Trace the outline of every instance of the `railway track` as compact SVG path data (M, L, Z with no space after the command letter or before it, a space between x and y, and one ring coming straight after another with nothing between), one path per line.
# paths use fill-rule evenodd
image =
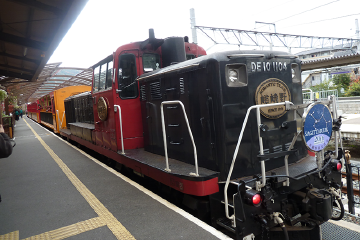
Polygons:
M353 188L353 192L355 196L356 195L360 197L360 194L359 189ZM343 186L342 189L342 193L348 194L347 193L347 186Z
M360 177L357 173L352 173L352 180L355 181L357 180L358 181ZM356 195L360 197L360 193L358 188L353 188L354 195ZM346 193L347 195L347 186L343 186L342 189L342 193ZM346 178L346 173L342 172L342 177L345 178Z
M360 176L356 173L352 173L352 179L353 181L358 180L359 180ZM346 173L344 172L342 172L342 177L345 178L346 178Z

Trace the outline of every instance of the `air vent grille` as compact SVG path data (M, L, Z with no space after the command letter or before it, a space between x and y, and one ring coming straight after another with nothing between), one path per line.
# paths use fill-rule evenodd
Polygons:
M156 99L160 99L162 98L160 85L160 81L152 83L150 85L150 91L152 100Z
M141 96L140 97L142 101L146 101L146 96L145 85L142 85L140 88L140 92Z
M180 93L183 94L185 93L184 79L182 78L180 78Z

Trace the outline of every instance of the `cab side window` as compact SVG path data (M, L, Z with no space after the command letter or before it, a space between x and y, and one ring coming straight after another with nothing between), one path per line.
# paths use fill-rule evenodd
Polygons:
M99 91L104 90L105 88L105 84L107 69L107 63L105 63L101 65L100 72L100 78Z
M94 80L93 87L94 88L93 91L95 92L99 91L108 90L112 88L113 66L113 60L111 60L111 61L100 64L94 68L94 77L93 82Z
M112 83L113 67L113 61L110 61L108 64L106 78L106 89L108 89L112 87Z
M97 66L94 70L94 81L93 86L94 92L99 91L99 84L100 70L100 66Z
M136 80L137 76L136 64L136 60L135 55L131 54L124 54L120 56L119 55L118 77L118 83L119 95L122 99L135 98L138 96L138 88Z

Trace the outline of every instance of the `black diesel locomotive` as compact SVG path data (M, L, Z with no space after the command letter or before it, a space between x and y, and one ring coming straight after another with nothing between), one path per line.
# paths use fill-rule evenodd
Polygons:
M340 168L341 150L332 152L323 150L329 139L333 126L328 106L320 104L303 104L300 72L301 62L294 56L283 52L257 51L232 51L213 54L187 61L143 75L139 77L144 135L144 147L146 151L194 164L197 161L199 166L219 173L219 192L210 196L211 217L214 226L222 226L235 232L237 239L249 239L253 236L263 239L295 239L301 232L300 239L319 239L319 226L332 217L333 204L339 200L338 190L341 184ZM306 143L303 131L304 118L314 106L323 108L321 113L310 112L315 119L313 135L320 134L315 141ZM308 148L317 152L316 158L309 155ZM316 128L325 130L328 135L324 137ZM331 99L324 104L336 105L335 100ZM327 124L324 128L318 124L322 121ZM261 108L254 105L263 105Z
M93 84L92 92L66 99L67 124L69 129L61 129L61 135L78 142L136 171L138 175L150 177L177 191L187 204L210 216L213 226L225 228L234 233L237 239L314 239L320 239L320 225L331 218L340 219L344 212L338 195L341 184L341 168L342 150L324 151L331 135L337 136L341 122L337 117L335 99L331 98L324 102L303 104L301 84L301 62L297 57L283 52L267 51L235 51L216 53L185 61L184 44L180 58L173 56L171 62L180 62L144 74L136 79L136 71L131 71L131 78L127 75L125 62L132 57L131 66L141 64L141 55L125 52L120 57L114 56L114 69L109 75L109 91L96 91ZM132 120L137 105L141 106L142 136L131 137L126 131L135 127L131 126L139 121ZM77 117L85 106L88 113L93 112L95 120L89 119L85 122ZM333 205L339 205L342 210L340 216L333 217ZM137 92L129 97L123 97L128 87ZM132 83L121 84L122 79L134 79ZM143 145L131 145L132 141L143 141Z

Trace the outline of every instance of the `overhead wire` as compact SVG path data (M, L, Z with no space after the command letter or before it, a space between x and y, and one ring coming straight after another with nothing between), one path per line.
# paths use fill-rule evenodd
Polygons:
M275 21L274 23L285 20L291 18L295 16L297 16L304 13L317 9L321 7L323 7L327 5L332 4L332 3L340 1L341 0L337 0L333 1L329 3L324 4L308 10L304 11L294 15L292 15L288 17Z
M312 11L321 7L323 7L333 3L336 2L340 1L341 0L336 0L331 2L330 2L316 7L311 9L309 9L305 11L295 14L279 20L273 22L274 24L281 21L291 18L295 16L297 16L303 14L307 12ZM261 28L265 26L261 26L257 28L253 28L256 29Z
M297 26L305 25L315 23L326 21L338 19L352 16L356 15L360 15L360 13L355 13L357 14L352 14L343 16L337 17L326 19L316 21L305 23L298 24L296 25L292 25L284 27L281 28L287 28Z

